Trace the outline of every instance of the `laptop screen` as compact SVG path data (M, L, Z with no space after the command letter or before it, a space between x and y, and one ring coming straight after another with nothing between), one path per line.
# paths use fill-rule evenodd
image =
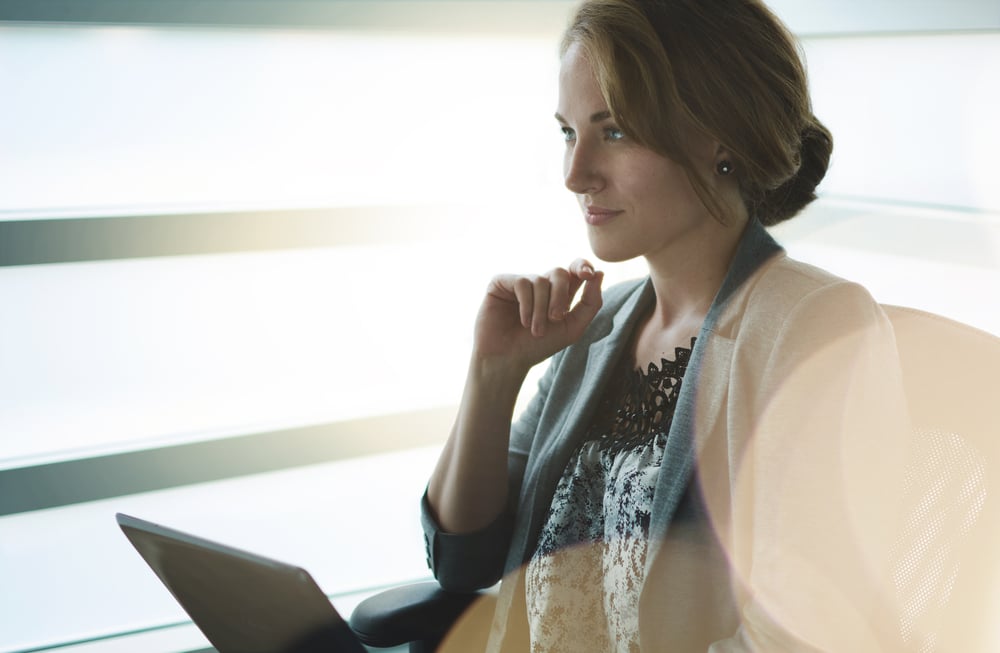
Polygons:
M116 519L127 537L199 628L220 653L364 653L365 649L309 574L303 569L125 515L119 514Z

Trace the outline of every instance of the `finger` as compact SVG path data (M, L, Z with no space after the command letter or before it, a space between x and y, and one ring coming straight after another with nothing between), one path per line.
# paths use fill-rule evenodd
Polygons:
M543 276L534 279L533 288L534 303L531 324L531 328L532 334L539 337L544 335L549 318L551 287L549 279Z
M604 276L604 272L595 272L592 278L586 281L580 301L574 307L566 317L567 325L572 338L577 339L590 323L603 305L601 286Z
M587 281L580 302L582 304L592 308L596 312L603 305L602 286L604 275L604 271L596 271L591 279Z
M586 259L578 258L570 265L569 270L573 275L585 281L592 279L596 273L596 270L592 264Z
M571 283L569 291L570 302L584 282L593 279L597 273L591 263L587 259L579 258L569 265L571 276ZM567 313L569 309L567 305Z
M518 303L519 316L521 325L526 329L530 329L532 324L532 315L534 308L534 290L532 282L529 278L521 276L514 279L512 284L516 300Z
M495 276L491 279L487 289L487 294L502 301L509 302L517 302L514 289L515 275L504 274Z
M551 284L549 307L549 319L555 321L561 321L569 311L571 301L579 285L579 280L566 269L556 268L547 274Z

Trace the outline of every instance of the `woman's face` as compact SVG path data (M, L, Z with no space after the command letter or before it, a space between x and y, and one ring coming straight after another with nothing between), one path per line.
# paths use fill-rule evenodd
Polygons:
M687 250L715 221L693 189L683 168L669 159L632 141L614 123L587 57L578 44L572 44L563 57L560 74L557 118L565 136L564 175L566 187L577 196L587 225L590 244L596 256L606 261L622 261L642 255L652 261ZM691 155L695 165L710 171L714 166L714 153L711 143L704 143Z

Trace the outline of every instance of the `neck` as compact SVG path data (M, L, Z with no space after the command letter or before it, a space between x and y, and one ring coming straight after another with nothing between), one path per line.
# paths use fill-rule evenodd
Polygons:
M662 329L674 327L688 328L696 331L703 321L728 271L741 237L747 225L747 220L742 220L732 226L726 226L712 220L712 224L703 230L693 242L687 242L670 252L661 252L655 257L647 257L651 281L655 290L656 303L650 318L652 323Z

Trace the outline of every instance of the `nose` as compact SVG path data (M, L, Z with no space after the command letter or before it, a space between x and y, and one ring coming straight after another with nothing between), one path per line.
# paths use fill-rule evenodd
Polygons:
M564 161L564 182L566 187L575 194L591 194L599 190L604 181L599 169L599 164L596 154L589 145L578 140L572 147L567 149Z

